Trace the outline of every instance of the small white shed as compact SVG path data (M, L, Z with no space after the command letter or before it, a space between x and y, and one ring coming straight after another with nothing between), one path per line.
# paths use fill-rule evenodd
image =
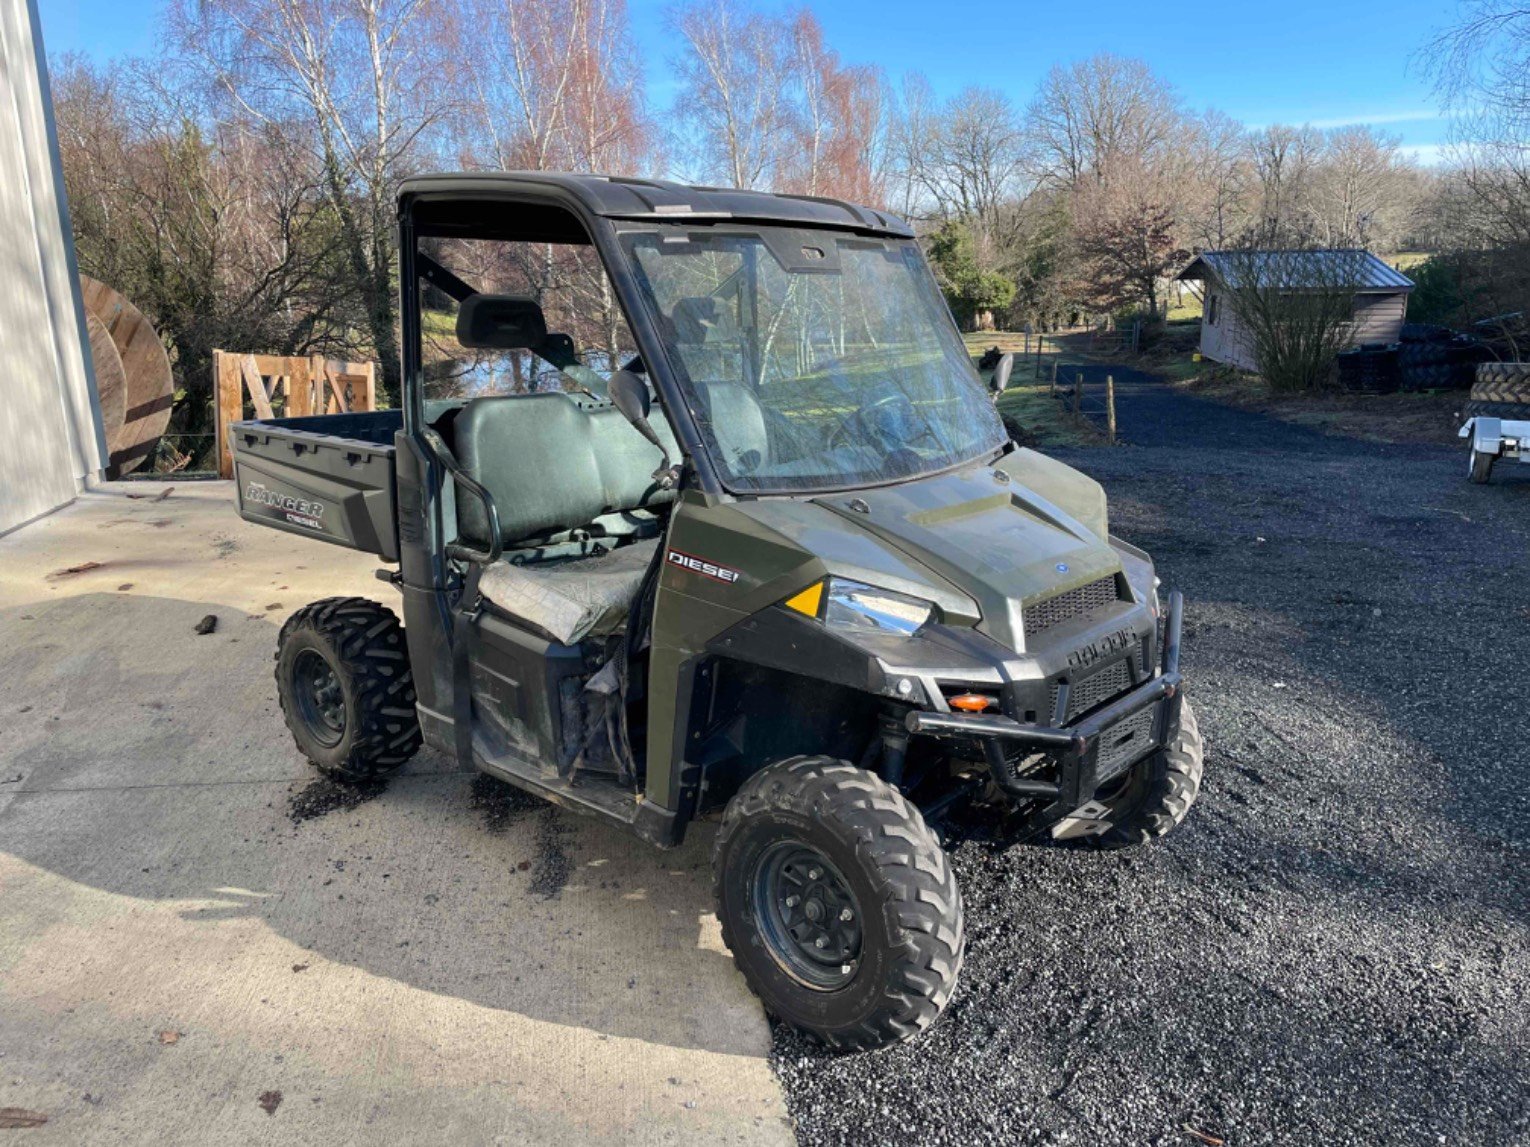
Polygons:
M1246 370L1255 370L1253 341L1226 300L1229 293L1237 289L1238 268L1249 266L1249 260L1263 258L1279 266L1285 289L1296 291L1332 288L1341 278L1351 280L1342 285L1354 293L1354 311L1348 335L1348 345L1398 342L1404 322L1408 296L1415 284L1369 251L1353 249L1252 252L1203 252L1175 277L1180 280L1199 283L1203 305L1200 350L1204 358Z
M0 534L71 501L86 483L100 476L106 453L72 245L37 11L34 0L0 0L0 221L0 252L5 272L0 278Z

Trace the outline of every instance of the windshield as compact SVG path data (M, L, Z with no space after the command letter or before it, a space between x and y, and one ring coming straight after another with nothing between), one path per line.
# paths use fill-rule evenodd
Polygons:
M699 231L677 227L626 233L624 241L708 451L725 485L738 492L783 493L864 487L942 470L992 453L1004 443L1004 431L915 243L792 229Z

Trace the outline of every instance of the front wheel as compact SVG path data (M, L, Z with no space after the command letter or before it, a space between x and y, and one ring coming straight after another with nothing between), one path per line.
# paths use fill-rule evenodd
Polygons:
M378 778L397 770L417 752L423 740L403 629L392 610L363 598L331 598L307 605L287 619L278 638L276 679L282 711L299 749L320 769L353 780Z
M828 757L795 757L770 766L751 776L726 808L713 851L714 889L723 938L744 977L772 1014L829 1046L847 1050L872 1048L909 1039L933 1023L950 999L963 959L963 929L960 893L946 855L919 813L898 791L868 771Z
M1180 729L1172 741L1148 755L1120 777L1104 784L1087 805L1059 823L1052 832L1055 839L1085 839L1097 847L1112 849L1147 843L1170 832L1184 820L1199 793L1203 770L1204 746L1194 711L1187 698L1181 702Z

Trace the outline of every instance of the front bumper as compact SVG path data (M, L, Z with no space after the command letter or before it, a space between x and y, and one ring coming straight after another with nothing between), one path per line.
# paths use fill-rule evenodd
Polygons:
M1169 595L1161 664L1156 675L1070 726L1060 727L1024 723L1006 715L910 710L904 720L909 734L980 743L995 783L1013 799L1025 802L1036 829L1053 823L1090 801L1100 785L1115 778L1153 749L1170 742L1178 734L1182 696L1179 666L1183 608L1183 596L1176 590ZM1013 762L1017 752L1045 753L1056 762L1055 780L1016 775Z

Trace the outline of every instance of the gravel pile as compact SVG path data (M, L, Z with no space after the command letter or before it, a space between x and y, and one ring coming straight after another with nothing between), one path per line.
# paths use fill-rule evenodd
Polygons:
M862 1056L830 1056L779 1028L773 1053L801 1142L1244 1144L1506 1143L1530 1140L1530 878L1530 481L1508 475L1488 488L1466 483L1464 450L1385 446L1335 439L1149 386L1125 387L1120 423L1140 446L1062 455L1107 484L1116 532L1153 552L1165 582L1187 593L1186 672L1208 746L1205 788L1186 825L1157 846L1111 854L1041 845L999 849L974 838L956 848L970 945L960 989L946 1017L916 1043Z

